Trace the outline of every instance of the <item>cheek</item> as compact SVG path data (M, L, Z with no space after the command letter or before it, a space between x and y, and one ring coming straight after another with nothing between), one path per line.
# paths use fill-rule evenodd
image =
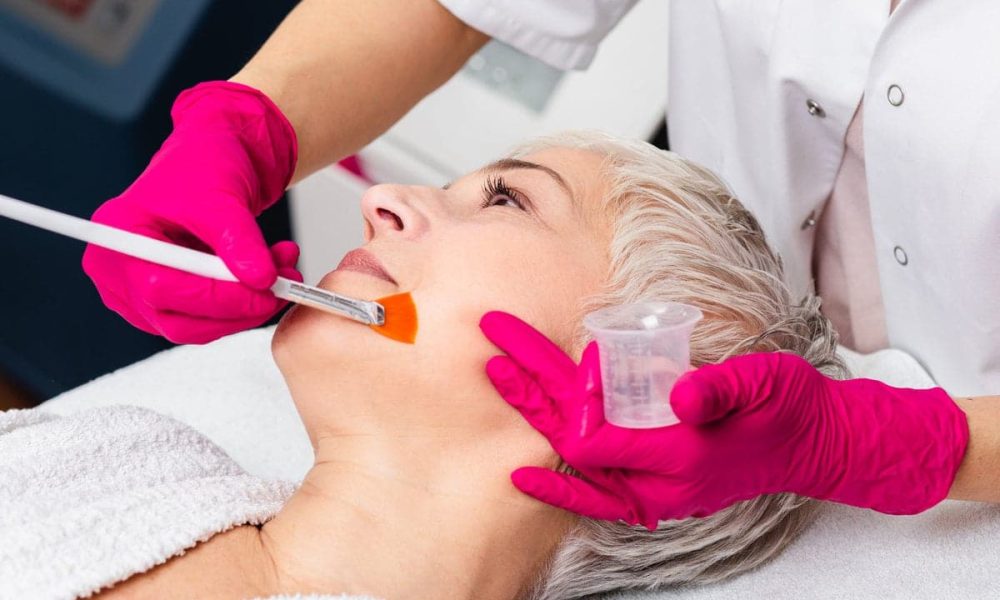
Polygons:
M508 235L470 235L464 240L450 239L447 247L431 263L426 284L414 293L422 316L426 314L428 329L435 319L469 328L483 340L477 324L483 314L492 310L508 312L530 323L558 343L565 344L573 332L582 301L597 290L604 275L600 266L584 260L562 240L523 236L518 237L507 231Z

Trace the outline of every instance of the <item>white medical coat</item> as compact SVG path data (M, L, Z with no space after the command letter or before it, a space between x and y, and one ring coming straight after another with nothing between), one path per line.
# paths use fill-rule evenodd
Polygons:
M720 174L755 215L784 261L787 279L797 295L811 289L811 265L816 219L830 193L843 156L845 132L859 102L864 95L864 144L871 216L890 345L912 353L951 395L1000 394L1000 1L904 0L889 17L889 0L795 0L672 0L670 17L669 128L671 148ZM601 40L633 4L635 0L438 0L459 18L488 34L560 68L585 68Z

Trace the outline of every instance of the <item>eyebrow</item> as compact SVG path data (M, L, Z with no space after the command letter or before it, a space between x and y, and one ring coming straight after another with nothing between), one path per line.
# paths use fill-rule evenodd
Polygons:
M537 170L549 175L566 193L569 198L573 200L573 195L569 186L563 177L556 171L546 166L528 161L511 158L502 158L484 167L476 172L483 173L494 173L520 169ZM451 182L443 186L443 189L447 189L451 186Z

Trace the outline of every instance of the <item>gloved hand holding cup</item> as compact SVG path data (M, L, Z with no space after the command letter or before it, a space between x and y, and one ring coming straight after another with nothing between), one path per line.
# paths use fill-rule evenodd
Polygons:
M764 352L736 356L686 372L662 394L681 421L673 425L640 428L615 425L609 418L632 383L637 386L630 398L653 399L644 377L629 378L627 373L648 374L641 357L632 366L603 361L604 348L588 344L578 365L539 331L510 314L491 312L479 324L485 335L505 353L488 360L485 371L500 395L549 441L552 447L580 476L536 466L522 466L510 475L515 487L539 500L595 519L620 520L654 529L661 520L706 517L737 502L761 495L788 492L894 514L916 514L945 499L968 447L969 430L965 414L943 389L904 389L865 379L840 380L830 379L801 357L787 352ZM656 405L638 409L628 402L624 417L647 423L666 418ZM627 374L621 383L602 384L602 371ZM620 399L606 400L614 392Z

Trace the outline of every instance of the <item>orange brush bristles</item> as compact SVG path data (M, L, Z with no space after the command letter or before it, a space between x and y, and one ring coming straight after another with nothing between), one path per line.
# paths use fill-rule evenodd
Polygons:
M385 315L385 321L383 325L370 325L371 328L382 335L394 340L410 344L414 343L417 330L417 318L416 309L410 293L402 293L375 300L384 307Z

